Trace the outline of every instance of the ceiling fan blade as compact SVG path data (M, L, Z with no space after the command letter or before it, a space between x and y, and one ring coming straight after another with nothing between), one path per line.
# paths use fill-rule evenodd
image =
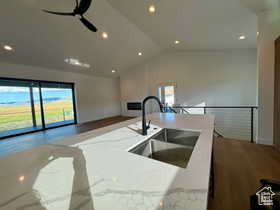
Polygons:
M80 18L80 19L83 24L90 30L94 32L97 32L98 29L91 23L83 17Z
M89 8L91 4L92 0L81 0L79 6L78 5L78 10L80 14L84 14Z
M71 16L75 16L75 13L71 12L72 13L57 12L55 12L47 10L41 10L47 13L58 15Z

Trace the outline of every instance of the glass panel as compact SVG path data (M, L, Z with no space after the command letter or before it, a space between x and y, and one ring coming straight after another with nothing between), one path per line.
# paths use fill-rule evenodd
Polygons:
M34 100L34 110L36 117L36 125L42 127L42 120L41 113L40 98L39 88L37 87L32 87L33 94Z
M60 88L46 88L44 87L40 90L42 90L42 95L44 114L45 124L46 128L62 125L72 123L74 122L73 96L72 91L72 89Z
M72 84L68 83L64 83L48 82L41 82L41 87L44 88L50 88L65 89L72 89Z
M69 124L75 122L75 118L73 104L73 84L67 83L44 82L27 80L2 78L0 81L0 138L9 136L43 129L55 126ZM45 119L45 126L44 128L42 120L41 99L43 102L44 113ZM40 90L39 86L41 86L41 94Z
M38 87L38 83L25 82L14 80L0 80L0 137L3 137L36 130L41 129L42 125L40 115L40 107L34 107L39 98L38 88L36 88L36 84ZM34 103L32 103L32 98L34 98ZM18 87L16 85L18 81Z
M165 86L164 89L165 99L165 103L166 103L170 106L171 106L175 103L175 99L174 86Z
M15 88L22 87L38 87L38 82L29 81L25 80L9 79L0 79L0 86L9 87L17 87Z
M162 103L162 96L161 92L162 90L160 86L158 89L158 97L161 101Z

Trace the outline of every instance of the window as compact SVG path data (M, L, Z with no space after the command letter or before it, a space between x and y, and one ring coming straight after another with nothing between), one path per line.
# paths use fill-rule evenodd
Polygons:
M36 81L26 80L8 79L0 79L0 138L46 129L52 127L54 127L76 123L74 100L73 84L67 83L60 83Z
M44 119L46 128L53 127L54 127L65 124L74 123L74 119L73 94L72 86L68 84L52 83L43 82L41 85L42 97L43 105Z
M166 85L162 85L159 87L158 88L158 97L160 98L161 102L168 105L168 106L172 106L174 105L176 101L175 96L175 85L173 84L168 84Z

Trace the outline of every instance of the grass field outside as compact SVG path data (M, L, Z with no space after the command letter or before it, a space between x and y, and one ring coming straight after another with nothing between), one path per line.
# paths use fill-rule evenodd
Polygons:
M30 127L34 126L33 125L31 109L30 105L0 105L0 131L4 131ZM45 102L44 105L44 109L45 123L47 124L64 121L74 120L73 105L71 100L55 100L57 101ZM35 106L36 118L37 126L40 126L42 123L41 118L41 114L40 105L36 103Z

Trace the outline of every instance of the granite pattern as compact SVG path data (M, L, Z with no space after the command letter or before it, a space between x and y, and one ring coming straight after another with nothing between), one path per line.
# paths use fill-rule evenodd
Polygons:
M162 114L155 114L148 116L152 121L152 127L149 131L148 136L142 136L139 132L142 123L137 119L93 131L71 138L54 142L28 150L5 156L0 158L0 209L7 210L62 210L66 209L77 210L168 210L206 210L207 206L209 179L211 158L214 117L210 115L203 116L199 115L190 116L186 115ZM197 131L201 133L190 160L186 169L181 168L127 152L128 150L158 132L165 127Z

